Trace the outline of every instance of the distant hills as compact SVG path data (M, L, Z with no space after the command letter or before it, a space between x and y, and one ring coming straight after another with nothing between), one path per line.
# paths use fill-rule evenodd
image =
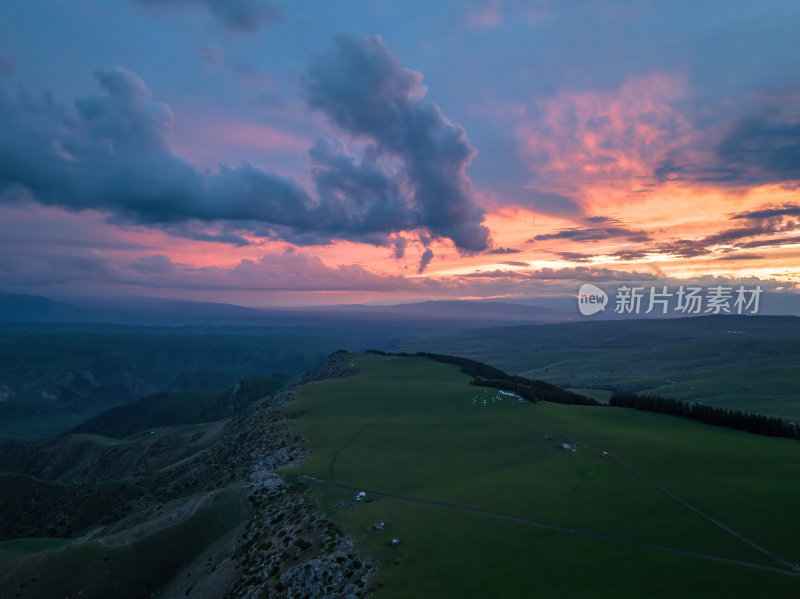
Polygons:
M37 322L106 323L136 325L204 325L243 324L260 320L267 321L269 316L259 310L228 304L129 296L98 300L84 300L79 303L69 303L38 296L6 294L0 294L0 322Z
M256 309L229 304L131 296L68 303L39 296L0 294L0 322L40 322L95 323L160 326L246 326L313 325L323 320L375 323L413 320L430 328L441 328L440 324L462 328L473 328L503 324L539 324L571 321L577 317L575 313L532 305L505 302L446 300L384 306L364 305L360 304L316 307Z
M523 324L552 324L577 321L612 320L634 320L638 316L616 314L611 304L604 312L588 317L580 316L572 296L537 298L515 301L473 300L447 300L425 301L392 305L371 305L359 304L287 308L251 308L231 304L134 296L66 301L59 301L40 296L9 294L0 294L0 323L35 323L48 322L71 323L98 323L143 326L205 326L316 327L352 323L362 326L391 326L403 322L405 335L424 335L495 326ZM763 293L758 315L800 315L800 295L788 293ZM670 311L668 318L680 318L686 315ZM659 314L651 318L664 318Z
M85 311L77 306L68 303L52 300L44 297L24 295L0 294L0 320L15 322L37 322L60 321L70 322L79 321L85 315Z
M88 433L121 439L138 432L161 427L210 422L227 418L242 411L255 401L273 393L286 384L286 380L274 377L251 376L244 377L233 386L213 391L194 390L176 391L169 391L148 396L129 404L110 409L82 423L68 432L69 434Z
M539 379L586 394L597 390L658 395L686 401L700 401L713 406L771 415L795 421L800 417L797 384L800 376L800 318L793 316L711 315L680 319L637 319L613 321L583 321L550 325L500 327L400 342L397 349L409 352L426 352L456 355L481 361L511 373Z

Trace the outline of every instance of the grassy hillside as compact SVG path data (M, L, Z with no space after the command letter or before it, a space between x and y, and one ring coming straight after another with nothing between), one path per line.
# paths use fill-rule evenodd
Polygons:
M158 529L140 539L134 539L118 544L103 540L69 543L64 540L53 540L49 544L40 539L28 540L25 553L16 555L13 571L0 566L0 579L5 575L7 590L13 588L14 593L0 596L13 596L56 597L69 596L79 590L81 595L89 597L109 596L131 598L150 596L217 540L241 525L249 510L244 498L245 490L232 488L208 494L204 504L183 521ZM22 545L22 541L0 542L0 557L4 551L11 554Z
M229 417L246 408L250 403L274 393L286 384L286 379L275 377L252 376L244 377L230 388L209 391L199 390L165 392L143 398L131 404L114 408L100 414L72 429L70 433L91 433L119 439L148 429L183 424L194 424L214 421Z
M222 393L161 393L93 422L92 430L39 441L0 443L0 598L51 599L55 597L81 597L89 599L159 597L363 596L375 569L375 562L355 549L351 540L301 495L302 484L287 484L274 470L305 454L301 438L288 429L281 403L294 396L288 389L261 399L277 381L264 377L246 378ZM305 381L348 373L333 358L302 375ZM146 430L128 435L127 424L139 429L146 424ZM119 434L119 439L96 433Z
M371 355L348 355L356 376L311 384L302 389L302 399L290 405L293 429L307 438L313 453L292 472L317 477L312 496L347 530L360 538L361 547L382 561L375 598L456 596L547 597L795 597L800 591L800 580L790 566L800 561L797 539L800 523L794 514L800 498L800 443L710 427L670 417L621 409L517 402L490 389L474 387L458 368L424 359ZM369 501L353 502L355 491L365 490ZM373 522L385 521L386 531L372 531ZM574 452L558 448L565 442L576 448Z
M515 374L540 379L585 393L600 390L639 392L685 400L700 400L711 405L773 415L790 420L800 419L800 393L796 384L800 377L800 317L709 316L683 319L615 321L591 321L551 325L497 328L400 343L397 348L407 351L426 351L464 356L485 362Z

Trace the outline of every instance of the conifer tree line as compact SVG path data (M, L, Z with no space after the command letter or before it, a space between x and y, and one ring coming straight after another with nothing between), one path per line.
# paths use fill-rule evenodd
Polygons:
M717 407L709 406L699 402L688 402L665 397L633 394L613 394L609 401L609 406L618 407L624 407L676 416L708 424L735 429L768 436L800 439L800 432L795 424L783 421L780 418Z
M514 376L515 379L523 379L525 383L514 380L508 380L513 377L509 374L509 379L491 379L475 378L470 381L471 385L490 387L512 392L533 403L540 401L570 405L600 406L601 404L592 398L571 392L542 381L528 379Z
M735 429L768 436L800 439L800 432L797 425L774 417L706 405L700 402L688 402L665 397L627 393L615 393L609 400L608 407L624 407L676 416L706 424ZM510 374L492 366L463 357L421 352L412 354L407 352L395 353L376 350L367 350L371 353L388 356L413 357L424 357L435 361L459 366L463 372L473 377L469 384L479 386L490 387L512 392L533 403L540 401L572 405L605 406L591 397L571 392L550 383Z
M408 357L424 357L439 362L459 366L463 372L473 377L471 384L496 388L516 393L525 399L532 402L541 401L573 405L591 405L596 406L603 405L592 398L574 393L552 384L543 381L530 379L517 375L511 375L497 368L477 361L462 357L422 352L412 354L404 352L394 353L377 350L368 350L368 352L380 355Z

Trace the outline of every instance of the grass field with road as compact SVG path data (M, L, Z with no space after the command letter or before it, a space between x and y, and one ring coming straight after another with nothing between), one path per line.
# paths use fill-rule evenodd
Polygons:
M488 389L469 385L469 378L455 367L420 358L351 354L348 359L357 375L304 386L301 400L287 406L293 427L309 440L311 455L290 471L290 476L309 475L319 480L311 486L312 498L360 540L362 547L382 560L375 598L428 596L577 597L793 597L800 593L800 578L791 566L800 561L797 539L800 521L795 515L800 499L800 443L711 427L671 417L625 409L518 402ZM357 489L368 493L364 501L352 500ZM385 521L387 530L372 531L372 523ZM576 451L561 450L560 444L569 443Z

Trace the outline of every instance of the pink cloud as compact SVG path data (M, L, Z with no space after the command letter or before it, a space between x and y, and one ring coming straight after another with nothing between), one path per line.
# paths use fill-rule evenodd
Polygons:
M345 291L391 292L434 289L438 283L424 279L411 279L398 275L376 273L357 264L326 265L319 257L300 253L290 248L282 252L264 254L258 259L243 258L231 266L200 266L174 261L165 254L148 254L130 261L107 254L78 249L60 253L30 251L23 254L5 254L0 257L0 274L7 285L35 287L58 284L83 286L88 283L113 288L125 286L147 289L250 291L340 292Z
M217 123L195 123L190 127L182 127L173 138L172 146L175 152L195 164L207 166L210 161L215 163L238 154L243 151L281 152L279 153L304 156L312 144L309 140L291 133L280 130L266 124L241 121L228 121Z
M300 154L307 152L311 144L308 140L263 124L246 122L232 122L209 128L205 133L212 140L235 147L247 147L263 150L289 152Z
M598 184L633 188L650 181L656 166L673 150L687 145L695 134L690 123L675 107L687 94L686 85L682 77L663 73L652 73L628 78L619 88L608 90L563 91L538 103L535 118L527 117L516 128L516 135L524 155L529 159L539 178L552 187L548 191L571 192L586 186Z

